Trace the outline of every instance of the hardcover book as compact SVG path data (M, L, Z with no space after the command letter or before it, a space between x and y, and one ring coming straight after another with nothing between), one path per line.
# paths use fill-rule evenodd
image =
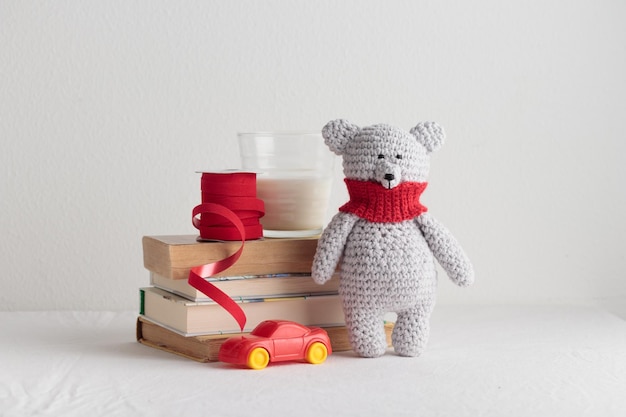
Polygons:
M220 346L228 337L240 335L242 333L230 334L209 335L186 337L181 335L140 316L137 320L136 335L137 341L144 345L172 353L201 362L213 362L218 360L218 355ZM324 327L330 338L333 352L338 352L351 350L345 326L332 326L330 327ZM385 329L388 346L391 346L391 333L393 329L393 323L385 323Z
M300 274L278 274L247 276L231 276L205 279L233 298L243 300L269 297L300 296L309 296L325 294L336 294L339 286L339 279L337 275L323 285L316 284L308 273ZM207 296L192 286L185 280L174 280L153 272L150 272L150 284L154 286L194 301L211 301Z
M236 252L242 243L237 241L217 242L198 241L196 235L174 235L172 236L144 236L142 240L144 264L145 268L162 276L172 279L187 279L191 268L221 260ZM237 275L261 275L283 273L310 273L312 262L317 246L318 238L264 239L246 241L241 257L233 266L215 276L219 277Z
M169 292L153 287L140 288L140 314L151 320L186 336L226 333L238 333L238 327L236 322L228 312L216 303L211 301L192 301ZM330 295L266 298L255 300L241 300L237 301L247 316L247 322L244 331L249 332L262 321L270 319L281 319L295 321L303 325L316 326L331 326L344 325L345 321L339 295Z

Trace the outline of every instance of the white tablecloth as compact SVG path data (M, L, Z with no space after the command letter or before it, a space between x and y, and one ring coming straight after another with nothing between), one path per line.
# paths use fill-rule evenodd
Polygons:
M431 338L426 352L419 358L400 358L389 351L385 357L374 359L355 358L351 352L335 353L322 366L294 363L272 365L261 371L237 369L221 363L204 364L144 346L135 341L135 312L0 312L0 415L5 416L246 416L420 416L626 416L626 321L604 311L582 306L464 307L437 306L433 316Z

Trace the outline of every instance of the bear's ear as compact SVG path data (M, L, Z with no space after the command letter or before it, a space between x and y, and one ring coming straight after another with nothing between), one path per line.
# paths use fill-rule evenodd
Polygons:
M338 155L342 155L346 144L359 132L360 128L346 120L342 119L338 119L329 122L322 128L322 136L324 137L325 143L331 151Z
M409 132L417 138L417 139L427 150L430 153L440 149L444 142L445 138L445 132L441 126L434 122L420 122L414 127Z

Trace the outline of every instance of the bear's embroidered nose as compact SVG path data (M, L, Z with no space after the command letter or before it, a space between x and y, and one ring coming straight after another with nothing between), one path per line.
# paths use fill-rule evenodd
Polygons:
M388 173L384 175L384 179L388 181L393 181L395 178L394 174Z

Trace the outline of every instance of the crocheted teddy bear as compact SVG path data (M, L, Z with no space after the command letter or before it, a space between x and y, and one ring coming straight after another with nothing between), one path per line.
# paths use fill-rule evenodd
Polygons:
M418 199L428 183L430 153L443 146L444 130L434 122L420 123L408 132L392 126L382 124L361 128L345 120L329 121L322 131L326 145L335 153L343 157L343 170L350 199L339 211L324 230L319 240L312 267L312 278L319 284L326 282L340 265L340 294L351 344L357 354L364 357L379 357L388 350L382 317L388 312L397 312L397 319L392 334L392 344L396 353L403 356L417 356L424 350L429 334L429 320L436 299L437 274L434 259L438 261L453 282L462 287L473 284L474 274L470 261L451 233L428 212Z

